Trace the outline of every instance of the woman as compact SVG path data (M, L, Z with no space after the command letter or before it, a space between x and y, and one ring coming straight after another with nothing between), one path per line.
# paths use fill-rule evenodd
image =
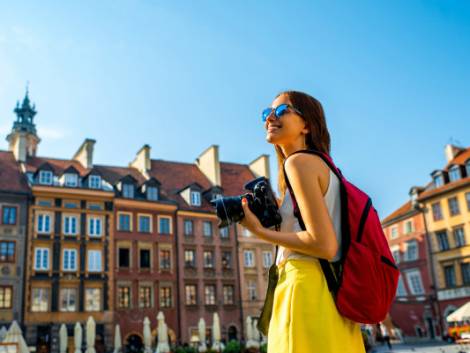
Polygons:
M273 309L268 334L268 353L361 353L365 352L359 324L353 322L341 316L338 312L319 263L319 258L335 261L341 257L341 244L339 180L319 156L300 152L288 157L298 150L313 149L329 154L330 150L330 138L321 104L314 98L304 93L293 91L286 91L277 96L268 109L263 112L264 127L267 131L266 140L274 145L278 159L279 173L278 182L282 200L280 210L283 220L279 232L263 227L255 215L249 210L246 200L242 201L245 217L240 223L260 238L280 246L276 261L279 277L275 291ZM304 232L294 216L291 196L287 188L283 172L283 165L299 208L305 227Z

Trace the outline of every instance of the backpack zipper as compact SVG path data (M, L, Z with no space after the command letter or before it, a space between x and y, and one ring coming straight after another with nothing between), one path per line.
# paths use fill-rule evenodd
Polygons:
M363 231L368 214L372 204L371 198L368 198L368 199L362 214L361 217L358 229L357 237L356 237L358 244L359 242L360 244L363 232Z

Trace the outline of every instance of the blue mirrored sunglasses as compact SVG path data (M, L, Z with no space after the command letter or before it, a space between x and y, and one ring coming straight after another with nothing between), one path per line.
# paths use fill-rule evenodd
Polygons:
M288 104L280 104L278 107L274 108L267 108L263 110L262 115L262 120L264 123L274 110L274 114L276 118L277 119L278 119L283 115L290 109L301 116L302 116L302 113L297 109Z

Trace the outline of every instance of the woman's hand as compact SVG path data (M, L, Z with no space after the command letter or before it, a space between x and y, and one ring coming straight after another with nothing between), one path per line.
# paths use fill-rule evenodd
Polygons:
M242 202L242 206L245 216L240 222L240 224L246 228L252 233L259 236L261 230L264 228L259 220L253 212L249 209L247 199L243 197Z

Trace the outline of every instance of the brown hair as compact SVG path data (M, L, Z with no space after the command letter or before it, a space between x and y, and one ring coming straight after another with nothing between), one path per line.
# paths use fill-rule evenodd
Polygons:
M285 91L277 95L276 98L282 95L286 95L292 105L302 113L301 117L305 120L309 132L306 136L306 144L308 149L314 149L330 155L330 136L328 131L323 108L320 102L313 97L305 93L297 91ZM278 188L283 198L285 196L286 184L283 171L283 165L286 158L279 146L275 145L278 163Z

